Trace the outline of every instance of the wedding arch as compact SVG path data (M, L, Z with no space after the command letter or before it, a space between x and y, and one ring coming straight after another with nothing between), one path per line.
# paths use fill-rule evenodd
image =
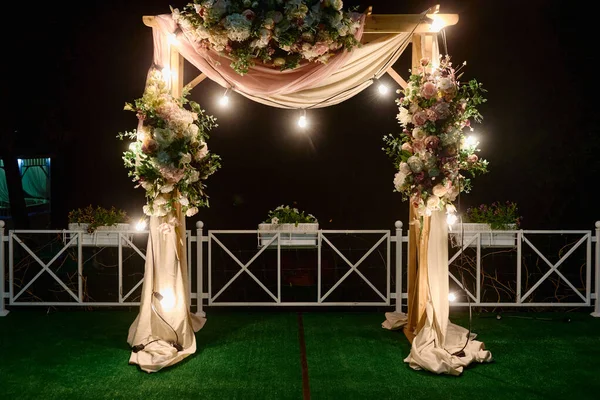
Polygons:
M142 17L144 24L152 29L154 47L153 64L148 80L153 95L161 96L161 90L166 91L174 98L180 98L208 77L228 91L234 91L254 101L270 106L304 111L340 103L363 91L387 72L404 90L410 85L392 66L411 44L413 70L419 68L423 59L437 59L439 54L437 36L440 29L458 23L458 14L439 14L439 4L420 14L373 15L371 6L363 14L355 14L343 29L349 29L359 45L352 46L351 38L342 44L320 47L318 41L302 49L304 58L315 62L299 62L300 56L292 60L284 57L266 63L259 60L250 60L247 51L223 55L227 40L213 39L204 27L196 29L190 19L186 19L184 11L174 10L169 14ZM187 289L185 237L185 214L194 208L176 194L171 199L169 214L152 215L140 311L129 331L128 342L132 347L130 361L149 373L174 364L196 351L194 332L204 325L206 315L191 314ZM447 229L436 215L420 229L417 223L417 210L411 205L409 219L408 273L408 313L387 313L383 327L391 328L402 327L413 347L406 361L415 369L423 368L437 373L460 374L463 367L473 361L488 361L492 356L467 330L448 322L448 284ZM233 27L231 34L244 35L239 26L254 18L254 13L249 5L247 10L226 21ZM186 60L200 72L192 81L184 84L183 79ZM314 7L332 7L334 12L341 10L341 0L326 0L322 6L316 2ZM196 4L190 13L210 12L202 4L216 5L219 1ZM143 131L148 115L143 115L138 126L138 141ZM268 40L273 32L268 29L256 39ZM302 12L303 0L289 1ZM160 223L167 217L171 218L171 229ZM204 152L199 159L206 155L205 142L195 150ZM266 45L256 42L259 54ZM143 113L137 106L129 105L129 109ZM205 121L196 124L202 133ZM157 76L162 77L164 85L156 82Z

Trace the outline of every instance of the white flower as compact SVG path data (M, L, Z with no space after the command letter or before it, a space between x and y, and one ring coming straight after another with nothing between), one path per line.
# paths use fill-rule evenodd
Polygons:
M397 118L402 125L406 125L412 121L412 117L407 109L401 106L399 114L398 113Z
M142 181L141 184L142 188L143 188L147 191L152 190L154 186L151 182L146 181Z
M444 77L442 78L440 78L437 85L438 88L443 91L447 91L453 88L454 86L454 84L450 78Z
M397 191L401 191L401 189L404 184L406 179L406 175L400 171L396 173L394 179L394 185Z
M192 158L190 154L188 153L183 153L185 154L181 154L181 157L180 162L183 164L189 164L192 160Z
M413 129L412 134L413 138L417 140L420 140L425 138L427 134L426 133L422 128L421 128L418 127Z
M160 187L160 192L163 193L169 193L173 191L174 189L174 185L172 184L165 184Z
M447 193L447 189L444 185L440 184L438 184L434 186L432 190L434 195L441 198L442 197Z
M449 214L453 214L457 212L456 208L453 204L449 203L446 203L446 212Z
M418 173L422 171L423 167L423 163L419 157L415 156L412 156L408 158L407 163L412 171L415 173Z
M189 205L189 201L187 197L183 196L180 196L178 200L181 205L183 206L187 206Z
M434 195L431 195L427 200L427 208L430 210L439 210L440 208L439 203L440 205L440 198Z
M194 169L190 171L188 179L188 182L191 183L197 182L200 178L199 176L199 172L196 170Z
M166 197L162 195L158 195L154 200L154 204L157 206L161 206L167 204L168 201Z
M406 162L401 162L399 166L399 171L406 175L407 175L411 174L411 170L409 166Z
M273 217L271 221L272 224L277 224L279 223L279 219L277 217Z
M198 211L199 211L197 207L191 207L186 210L186 216L191 217L198 213Z
M251 29L252 22L250 21L244 16L240 14L231 14L226 17L223 24L227 32L227 36L230 40L235 41L242 42L250 37Z

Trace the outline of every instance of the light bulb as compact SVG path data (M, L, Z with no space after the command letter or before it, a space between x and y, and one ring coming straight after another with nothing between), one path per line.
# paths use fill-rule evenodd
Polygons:
M455 224L457 220L457 218L456 214L450 213L448 214L447 215L447 222L449 226L451 226Z
M388 93L389 89L385 84L381 84L378 86L378 90L381 95L384 95Z
M224 107L228 105L229 101L229 97L225 94L219 100L219 104Z
M135 151L136 149L136 144L137 143L133 142L129 144L129 150L131 151Z
M469 148L472 148L476 147L479 143L476 138L475 136L468 136L465 140L465 146Z
M136 224L136 230L138 231L142 231L146 229L147 224L145 220L145 219L141 218L143 219L138 220L140 221Z
M167 37L168 43L171 45L178 45L179 43L178 39L177 38L176 34L172 33L169 33Z
M172 289L168 288L164 289L159 292L159 296L154 296L158 298L162 308L165 311L169 311L174 308L174 307L176 303L176 298L174 293Z
M434 15L431 17L433 21L430 26L430 31L433 32L439 32L445 25L444 21L438 16Z
M169 67L164 67L161 71L162 76L163 80L164 81L168 83L171 79L172 73Z
M307 120L305 115L302 115L298 120L298 126L302 128L305 128L307 125Z
M452 292L448 294L448 299L450 302L454 302L456 299L456 295Z

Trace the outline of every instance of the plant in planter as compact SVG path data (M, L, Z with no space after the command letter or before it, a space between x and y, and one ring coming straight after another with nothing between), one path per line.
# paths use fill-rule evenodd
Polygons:
M129 218L124 210L114 208L114 206L109 209L98 206L89 205L86 207L71 210L68 215L68 225L69 231L85 231L80 237L82 245L105 246L117 246L119 242L118 235L107 233L98 233L98 231L113 231L130 230L131 227ZM69 243L72 238L72 234L64 234L64 242ZM75 246L76 242L71 244Z
M281 205L274 209L269 211L266 220L258 226L259 232L259 244L264 246L277 234L272 231L278 231L280 235L280 245L285 246L312 246L316 245L318 226L318 220L311 214L306 213L288 205ZM270 245L277 246L276 241ZM268 233L259 231L269 231Z
M518 205L514 202L507 201L505 202L494 202L490 204L482 204L476 207L467 208L463 223L452 229L450 234L453 244L467 243L471 246L476 246L477 242L473 237L479 233L482 247L512 247L516 245L516 233L512 232L497 232L505 230L514 230L519 229L522 217L518 214Z

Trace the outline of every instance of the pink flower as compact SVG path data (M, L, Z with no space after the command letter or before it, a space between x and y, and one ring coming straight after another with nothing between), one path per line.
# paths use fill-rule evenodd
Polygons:
M424 152L426 147L425 148L425 144L423 140L414 140L412 144L413 149L414 153L419 153L419 154Z
M168 183L178 183L183 177L185 173L185 169L178 169L171 166L160 166L159 170L161 174L165 179Z
M429 99L430 99L437 95L437 89L435 85L431 82L427 82L422 86L421 90L421 94L424 98Z
M244 16L247 20L251 21L254 20L255 16L255 14L252 10L248 9L247 9L242 12L242 16Z
M439 119L446 119L449 115L450 113L449 104L445 102L440 102L436 104L435 104L433 108Z
M438 147L440 140L437 136L431 135L429 136L427 136L424 140L425 147L428 149L434 149Z
M404 143L403 143L402 147L401 147L403 151L406 151L410 153L413 153L413 149L410 143L406 142Z
M329 49L329 46L324 42L317 42L313 47L313 52L314 52L318 55L322 55L326 53Z
M436 121L438 117L438 116L435 111L431 109L427 109L426 111L425 109L426 116L427 114L427 119L431 121Z
M425 112L421 111L419 111L413 115L412 120L413 124L420 126L424 125L427 121L427 116Z
M145 154L150 155L155 153L158 149L159 145L157 141L151 138L147 138L142 142L141 151Z
M428 59L430 58L425 57L420 60L421 67L422 66L426 66L428 65L430 60Z
M478 161L478 156L475 154L471 154L467 157L467 161L470 163L474 163Z

